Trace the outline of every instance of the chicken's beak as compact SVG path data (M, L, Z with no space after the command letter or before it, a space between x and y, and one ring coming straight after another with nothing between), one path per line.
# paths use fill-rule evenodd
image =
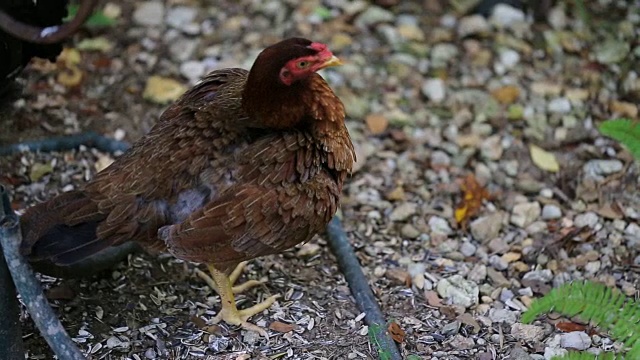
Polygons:
M323 63L322 63L318 69L323 69L329 67L338 66L343 65L343 63L339 58L334 55L333 56Z

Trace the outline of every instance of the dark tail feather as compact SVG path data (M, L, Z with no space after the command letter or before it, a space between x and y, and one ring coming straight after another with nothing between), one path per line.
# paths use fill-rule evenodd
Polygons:
M61 194L47 202L31 207L21 219L23 239L21 246L22 252L30 262L43 262L59 266L67 266L78 262L112 245L112 241L105 239L98 239L96 233L98 224L107 216L96 211L91 211L92 201L80 191ZM78 211L85 211L88 209L91 215L86 222L70 225L64 220Z
M30 259L36 261L47 260L55 264L62 266L71 265L104 249L111 246L111 242L99 239L96 236L97 222L88 222L73 226L57 224L53 227L38 240L31 249Z

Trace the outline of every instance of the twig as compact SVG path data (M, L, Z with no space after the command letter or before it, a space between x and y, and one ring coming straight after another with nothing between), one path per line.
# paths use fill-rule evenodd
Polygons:
M333 252L337 259L339 267L348 283L352 293L360 310L365 313L365 321L369 327L370 331L377 332L373 335L378 341L379 353L386 353L386 359L393 360L401 360L402 358L398 349L395 343L388 333L386 323L374 295L369 286L367 279L363 273L358 260L352 248L342 227L341 221L336 215L328 225L327 229L329 244Z
M10 211L4 214L0 220L0 241L3 249L4 255L13 279L23 301L40 332L59 359L84 360L85 358L67 334L45 297L41 286L30 267L24 260L19 250L21 240L21 236L18 217ZM1 200L3 209L7 208L5 204L9 202L8 195L4 186L0 185Z
M26 141L26 142L0 147L0 156L5 156L26 151L41 151L45 152L52 151L61 151L74 149L82 145L95 148L103 152L114 153L119 151L124 152L130 147L128 143L111 139L97 133L91 131L88 132L65 136L56 137L39 140Z
M33 43L44 44L50 44L57 43L74 34L84 23L92 13L98 0L84 0L81 4L76 15L72 21L66 24L57 26L51 26L43 28L37 27L23 23L13 18L8 14L0 9L0 28L16 38Z
M3 254L2 248L0 245L0 295L0 334L0 359L15 360L24 360L24 348L22 339L21 324L19 318L20 309L19 308L14 284L12 279ZM0 199L0 220L4 218L6 214L13 213L7 196L2 192Z

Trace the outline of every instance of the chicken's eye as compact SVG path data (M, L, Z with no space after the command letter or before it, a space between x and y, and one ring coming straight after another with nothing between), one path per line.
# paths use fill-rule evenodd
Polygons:
M310 63L307 61L301 61L297 63L297 67L301 69L308 67Z

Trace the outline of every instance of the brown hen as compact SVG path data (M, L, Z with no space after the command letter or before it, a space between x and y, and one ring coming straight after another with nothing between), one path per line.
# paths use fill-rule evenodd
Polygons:
M264 334L264 330L246 321L250 316L270 307L277 295L249 309L237 311L234 294L260 282L251 282L232 289L244 261L264 255L277 253L310 239L324 228L336 211L344 181L355 160L353 145L344 123L344 106L316 70L341 64L325 45L300 38L291 38L270 46L260 53L250 71L235 68L213 71L165 111L155 126L130 149L80 190L65 193L29 209L22 219L23 252L33 262L63 266L76 263L109 247L134 239L148 249L169 251L178 258L207 264L211 277L202 276L221 295L222 308L216 319Z

